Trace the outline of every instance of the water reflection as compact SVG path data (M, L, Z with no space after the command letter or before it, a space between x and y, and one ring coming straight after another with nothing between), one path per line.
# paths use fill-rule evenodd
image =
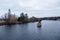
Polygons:
M0 26L0 40L59 40L60 38L60 22L58 21L43 21L41 22L42 26L43 27L39 28L37 26L37 22L25 24L20 24L12 25L8 25ZM53 24L52 25L52 23L53 23Z

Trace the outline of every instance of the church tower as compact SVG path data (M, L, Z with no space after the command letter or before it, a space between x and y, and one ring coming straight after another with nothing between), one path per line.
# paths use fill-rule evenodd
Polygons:
M11 11L12 10L8 9L8 19L10 19L11 15Z

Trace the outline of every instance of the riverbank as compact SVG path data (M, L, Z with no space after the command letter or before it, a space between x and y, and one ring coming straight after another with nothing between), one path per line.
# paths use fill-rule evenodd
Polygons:
M7 23L4 21L0 21L0 25L9 25L20 24L24 24L34 22L36 21L32 21L24 22L20 22L18 21L14 23L8 23L7 21Z
M0 21L0 25L5 25L5 21Z
M14 22L12 21L12 22L10 22L8 21L8 22L6 22L4 20L1 21L0 19L0 25L14 25L14 24L26 24L26 23L30 23L30 22L37 22L41 20L42 21L42 20L47 20L47 19L44 19L44 18L43 19L29 19L28 21L16 21L16 22ZM60 19L54 20L54 21L60 21ZM48 19L48 20L51 20L51 19ZM52 20L53 20L53 19Z

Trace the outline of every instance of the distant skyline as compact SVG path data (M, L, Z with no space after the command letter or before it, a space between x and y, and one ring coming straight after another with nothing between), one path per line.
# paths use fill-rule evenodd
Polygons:
M8 9L11 9L11 13L14 14L18 15L19 16L21 12L27 13L29 17L33 16L38 17L47 17L56 16L60 16L60 0L0 0L0 17L4 15L6 13L8 13Z

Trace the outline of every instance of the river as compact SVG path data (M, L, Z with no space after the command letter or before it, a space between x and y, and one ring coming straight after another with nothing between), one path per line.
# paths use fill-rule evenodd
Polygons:
M29 23L25 24L21 24L11 25L10 26L6 25L1 25L0 28L0 40L60 40L60 21L53 21L45 20L40 23L42 24L41 28L38 28L37 26L37 22Z

